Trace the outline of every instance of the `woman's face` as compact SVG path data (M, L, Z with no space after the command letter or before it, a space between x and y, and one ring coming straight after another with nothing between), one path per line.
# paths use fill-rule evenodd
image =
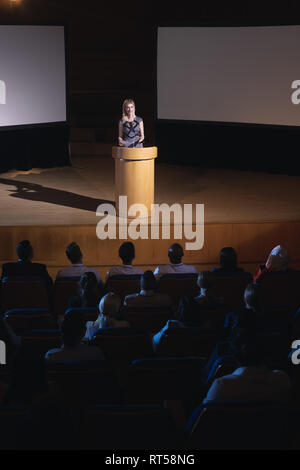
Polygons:
M126 103L125 110L125 114L128 116L133 116L135 112L135 108L134 104L130 103L128 103L127 105Z

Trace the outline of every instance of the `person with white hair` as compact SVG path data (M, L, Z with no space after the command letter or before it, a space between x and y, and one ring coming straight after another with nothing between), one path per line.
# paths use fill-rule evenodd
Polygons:
M265 264L259 266L254 277L254 283L258 280L263 273L271 271L284 271L288 269L290 258L287 249L281 245L277 245L270 253L268 258Z
M128 327L130 326L128 322L122 319L120 312L121 302L119 296L109 291L100 301L99 306L99 314L97 319L95 322L89 321L86 324L86 333L85 338L90 340L95 332L96 331L101 328L112 327Z

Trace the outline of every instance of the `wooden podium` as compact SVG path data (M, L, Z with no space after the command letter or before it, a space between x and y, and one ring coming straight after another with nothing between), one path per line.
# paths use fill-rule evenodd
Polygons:
M148 209L140 213L139 217L146 217L151 215L151 204L154 204L154 161L157 156L157 147L131 148L115 146L112 149L112 156L115 161L115 196L117 217L127 217L127 213L125 214L119 212L119 196L127 196L127 208L136 203L144 205Z

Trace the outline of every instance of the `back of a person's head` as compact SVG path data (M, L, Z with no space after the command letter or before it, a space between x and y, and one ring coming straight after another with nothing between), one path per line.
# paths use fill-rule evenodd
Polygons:
M212 281L213 277L211 272L207 270L204 270L199 273L197 280L197 284L200 289L202 289L211 290L212 286Z
M120 318L120 313L121 302L119 296L111 292L109 292L103 297L102 298L99 304L99 310L102 315L117 319Z
M240 341L240 343L236 345L236 349L235 356L238 361L240 366L245 367L254 366L258 366L264 364L264 355L263 348L259 341L256 337L248 338L248 341Z
M120 246L119 251L119 256L122 260L123 264L131 264L135 256L135 250L134 246L132 242L125 242Z
M33 255L33 249L29 240L24 240L19 243L18 243L16 251L17 251L18 258L23 261L28 261L32 259Z
M80 291L80 296L83 302L82 306L87 307L88 307L91 302L95 301L99 294L98 288L98 284L96 276L94 272L85 272L81 277L79 281Z
M280 271L281 270L286 270L288 267L290 261L290 257L287 249L281 245L279 245L274 248L273 249L270 254L266 263L266 267L270 270Z
M246 308L254 310L256 312L260 312L262 309L262 295L261 288L260 284L253 283L249 283L251 284L248 284L244 292L244 301Z
M177 243L175 243L171 245L168 251L168 256L170 260L170 262L174 264L178 264L181 263L182 259L182 258L184 255L183 249L181 245Z
M235 250L231 247L225 247L221 249L220 254L220 263L221 267L229 271L234 270L237 266L237 255Z
M151 270L147 270L141 275L140 282L140 286L142 290L148 291L152 290L155 291L157 286L155 277L152 271Z
M73 264L81 262L82 258L82 253L78 244L74 242L71 242L66 248L66 255L67 257L71 262Z
M85 319L83 313L76 311L71 311L65 315L61 324L61 328L63 343L65 346L72 347L77 345L81 340L84 335L85 323Z

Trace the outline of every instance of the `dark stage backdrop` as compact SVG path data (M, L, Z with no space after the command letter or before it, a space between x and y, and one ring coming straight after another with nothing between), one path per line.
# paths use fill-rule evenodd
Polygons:
M235 163L234 155L239 156L247 154L247 158L239 158L238 164L250 169L255 159L258 167L267 167L270 171L282 168L291 160L295 140L293 130L276 133L276 129L261 129L236 127L232 129L223 124L216 130L215 124L205 124L187 136L185 148L180 148L176 154L176 138L169 134L168 122L164 130L156 120L156 26L243 26L259 24L281 25L290 24L300 24L300 0L288 0L270 5L257 0L246 2L221 1L209 2L190 1L186 3L167 0L146 2L139 0L103 2L96 0L42 0L20 0L15 7L11 8L8 1L0 1L0 15L2 23L13 24L63 24L67 25L69 49L69 122L73 139L80 142L83 134L85 141L115 143L117 138L117 124L120 117L121 103L126 98L131 97L136 100L138 114L144 118L146 133L146 145L159 144L158 164L164 157L166 149L174 162L185 163L192 155L193 162L198 165L232 167ZM259 156L258 149L262 146L267 151ZM198 151L190 153L189 144ZM253 129L259 140L250 133ZM276 141L272 147L273 135ZM176 126L176 134L181 129Z

